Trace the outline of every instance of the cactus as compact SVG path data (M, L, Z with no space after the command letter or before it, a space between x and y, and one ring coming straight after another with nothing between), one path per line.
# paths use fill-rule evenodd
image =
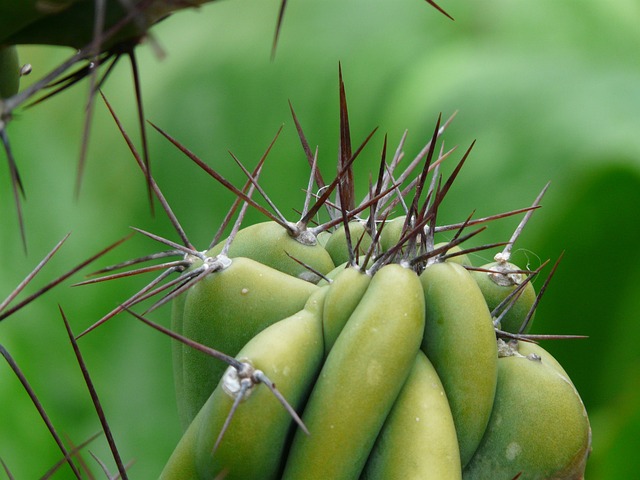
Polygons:
M305 261L305 251L300 251L299 265L315 275L301 276L297 270L277 271L252 259L227 257L236 239L246 245L257 230L263 234L254 241L262 246L257 258L268 258L295 243L280 242L282 227L255 230L252 225L241 227L247 210L242 209L229 237L212 250L202 253L187 245L172 253L183 258L179 272L172 262L166 272L180 275L160 289L154 281L129 300L125 308L133 308L151 293L169 290L151 309L173 300L173 337L180 340L174 371L180 404L190 403L184 434L160 478L173 479L182 473L195 480L224 474L229 478L381 478L389 472L409 472L419 478L430 473L429 465L407 463L402 445L403 428L392 425L428 414L420 401L404 389L424 388L425 380L414 379L414 367L437 380L440 402L432 408L445 418L435 424L447 448L428 448L423 454L453 478L484 478L488 476L576 478L583 473L591 443L590 427L583 409L567 415L583 433L570 448L576 449L548 465L541 460L539 470L529 457L505 467L500 444L487 438L504 436L495 420L496 408L519 400L502 400L504 340L535 341L542 336L506 331L492 318L486 297L473 275L487 270L447 260L496 245L464 246L485 227L467 233L468 227L524 212L524 218L501 254L505 258L542 197L542 193L530 207L480 219L469 218L454 225L457 231L449 241L435 243L435 234L453 227L439 224L437 212L470 153L466 152L447 181L440 181L439 167L446 154L435 155L440 128L439 120L413 181L408 171L401 172L411 187L405 190L389 184L395 172L386 175L385 142L377 179L358 208L344 199L355 190L349 159L339 158L338 173L331 184L339 186L334 202L323 196L314 207L326 206L330 217L315 230L328 233L333 254L349 260L331 271L320 271ZM278 381L288 408L280 407L267 389L236 365L214 374L217 356L208 368L201 361L190 375L189 365L210 348L221 349L274 378L312 362L313 367L293 386L286 375ZM234 187L175 139L170 139L196 163L249 205L264 210L241 188ZM380 240L386 223L404 223L394 243L383 247ZM313 349L297 335L304 318L313 323L316 337ZM407 208L403 219L391 220L380 212L397 203L398 194ZM553 415L553 403L543 396L532 407L538 416ZM341 131L348 131L344 86L341 78ZM267 367L263 356L294 364ZM247 377L247 387L230 388L226 383ZM264 413L275 430L260 431ZM357 245L365 232L371 240L362 252ZM564 443L560 428L548 442ZM435 431L414 434L425 435L441 446ZM172 241L142 232L167 245L178 247ZM356 223L352 219L366 211L370 217ZM323 277L319 288L309 281L316 275ZM256 430L249 436L247 430L253 416ZM533 439L518 439L520 451ZM344 133L341 139L342 152L350 141ZM536 297L525 317L530 318L537 304ZM267 345L275 330L279 339ZM309 205L312 191L308 189L305 205ZM506 313L517 303L506 302ZM190 401L197 389L199 401ZM143 267L129 273L146 273ZM311 180L315 175L315 161L312 165ZM135 264L155 256L133 260ZM238 282L224 279L238 276ZM246 329L247 322L258 322Z
M524 343L543 338L569 338L565 335L534 336L528 332L539 299L530 282L539 271L526 271L507 263L508 252L522 230L518 228L495 265L472 266L470 253L495 248L496 244L468 245L483 228L469 232L469 227L525 212L522 227L538 206L540 196L531 207L480 219L470 217L455 224L442 224L439 211L470 153L468 149L445 180L440 167L452 154L436 147L444 132L440 119L422 152L401 172L400 162L386 163L387 137L383 141L376 182L354 176L353 164L374 137L373 132L353 152L344 83L340 72L340 151L335 177L327 185L317 169L317 159L306 147L304 160L312 166L300 221L288 222L261 188L258 175L266 154L253 174L240 164L249 181L238 188L161 129L155 128L205 172L238 197L227 218L239 213L232 231L222 242L218 233L208 248L199 251L186 237L143 157L130 145L151 191L162 205L183 244L137 229L141 234L172 249L125 261L101 271L107 275L90 283L158 271L162 273L78 336L85 336L117 315L134 317L173 339L174 379L184 434L160 475L160 479L334 478L338 479L377 478L582 478L591 446L591 428L580 396L559 363L543 350L526 350ZM95 38L92 31L84 32L77 44L57 34L79 33L59 29L72 18L94 8L80 1L55 4L56 8L5 36L5 42L45 41L83 47ZM121 477L126 479L128 467L124 465L66 315L60 313ZM73 459L83 448L66 448L9 352L0 345L0 351L30 394L75 477L85 474ZM487 272L497 268L524 275L505 291L489 290ZM171 330L150 322L145 315L173 302ZM139 29L120 30L114 44L141 36L166 10ZM35 299L105 253L111 246L62 276L29 299ZM267 214L267 222L246 224L247 205ZM18 308L5 309L22 286L0 305L0 321L13 314ZM1 81L5 98L16 95L16 78ZM141 315L131 310L156 295L159 299ZM273 208L273 214L251 197L256 188ZM4 47L7 63L14 72L17 65L11 47ZM137 264L170 257L177 260L138 269ZM356 186L368 189L360 204L355 203ZM536 420L532 427L520 413L524 410ZM309 147L294 113L302 145ZM123 273L110 272L132 265L137 267ZM438 238L445 231L454 231L453 238ZM529 398L527 388L540 394Z

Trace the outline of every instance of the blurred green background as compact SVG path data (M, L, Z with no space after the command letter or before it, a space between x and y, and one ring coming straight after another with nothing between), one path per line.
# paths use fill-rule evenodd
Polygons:
M640 5L637 0L488 1L477 4L441 1L455 19L453 23L420 0L291 0L274 61L269 56L280 1L231 0L176 14L152 30L164 58L147 44L138 48L146 117L168 131L239 186L245 180L228 155L229 150L252 167L281 125L285 127L263 171L263 183L283 211L301 207L308 169L286 101L291 100L312 147L319 146L320 167L328 177L333 171L338 145L338 62L342 63L355 145L377 126L380 130L356 167L364 191L368 171L375 169L385 132L393 148L407 128L406 155L413 157L431 134L437 116L460 111L444 137L445 147L460 145L457 159L475 138L478 142L440 213L441 222L461 222L474 208L478 217L529 205L547 181L552 181L548 193L516 246L515 262L531 268L567 253L537 312L534 333L587 334L588 340L544 342L572 377L586 405L593 427L593 448L586 479L634 478L640 465L635 450L640 433L640 294L638 237L640 214ZM29 293L127 233L132 225L180 241L160 211L150 217L144 180L102 103L97 102L86 170L79 199L73 195L87 86L85 82L49 101L17 113L8 130L27 192L24 208L29 254L22 249L6 166L0 168L0 300L6 296L66 232L72 232L68 242L25 293ZM172 387L169 340L122 314L79 342L125 461L132 461L131 478L155 479L180 436ZM0 339L25 372L59 431L78 444L100 429L61 321L58 305L63 308L77 334L150 280L151 276L71 289L69 281L0 324ZM233 198L149 128L154 175L194 244L205 249ZM9 366L0 361L0 455L17 479L38 478L61 456ZM124 58L103 89L135 140L139 139L130 71ZM23 47L20 60L33 64L31 83L72 53L66 49ZM149 239L137 236L96 264L96 268L162 249ZM507 240L518 219L495 222L475 243ZM88 449L115 471L106 443L101 436ZM170 311L165 307L150 317L167 325ZM485 252L473 260L479 265L490 260L494 252ZM100 472L96 461L85 455L94 472ZM55 478L70 478L65 468Z

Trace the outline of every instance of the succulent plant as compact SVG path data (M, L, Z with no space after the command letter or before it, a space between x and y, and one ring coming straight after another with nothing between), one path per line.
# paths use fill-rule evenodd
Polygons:
M139 233L169 248L99 270L100 277L83 284L154 272L158 276L76 337L61 308L61 316L122 479L128 475L76 341L119 314L132 316L173 339L173 369L179 418L185 431L159 477L164 480L245 479L379 479L388 478L481 479L582 479L591 446L591 429L583 402L567 374L549 353L531 344L542 338L571 338L567 335L535 335L528 333L537 305L556 267L536 295L532 281L543 269L525 270L509 262L511 248L541 199L546 187L531 206L483 218L469 217L453 224L442 223L438 212L471 152L472 144L446 178L442 172L454 149L445 151L441 138L450 122L439 119L425 147L402 168L404 138L389 162L387 136L382 142L380 158L370 179L355 178L353 166L373 140L375 129L353 150L344 82L340 70L340 140L336 173L329 183L319 171L317 154L312 154L297 116L293 115L310 173L299 221L285 218L261 187L260 174L272 143L252 172L235 158L248 180L238 188L159 126L152 126L199 167L237 197L208 247L200 249L192 245L153 177L143 133L143 153L139 154L105 99L147 182L150 195L156 196L180 238L180 243L136 228ZM22 95L17 93L20 71L14 44L37 43L68 45L81 50L64 67L47 77L47 83L78 62L89 62L63 79L54 94L93 73L97 65L129 54L138 86L134 48L151 26L174 10L206 2L141 1L130 8L125 2L66 1L2 3L8 14L0 25L0 130L8 157L19 217L21 183L5 130L14 108L44 88L44 82ZM0 344L0 351L25 387L63 454L64 462L78 479L84 474L74 460L83 445L68 450L10 353ZM484 227L469 231L472 227L520 214L525 217L507 243L468 245ZM110 246L13 308L6 307L62 244L0 306L2 321L115 246ZM152 323L145 315L172 302L171 329ZM473 267L470 254L504 245L493 264ZM246 208L255 208L266 216L265 222L246 225ZM140 315L132 309L155 296L156 301ZM144 133L144 115L138 94L139 123ZM368 193L357 203L356 185ZM257 190L270 208L253 198Z

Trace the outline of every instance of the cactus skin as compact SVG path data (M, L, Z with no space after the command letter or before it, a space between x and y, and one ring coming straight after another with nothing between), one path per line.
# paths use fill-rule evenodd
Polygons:
M402 231L406 217L407 216L399 216L399 217L387 220L382 228L379 238L380 247L383 252L387 251L398 243L402 235Z
M462 467L469 461L480 442L491 414L497 379L497 351L496 340L490 314L479 288L467 270L459 264L451 262L443 262L428 266L420 276L424 290L426 309L425 333L422 343L422 349L433 364L445 388L457 430Z
M342 331L327 358L304 411L302 418L311 434L307 436L298 428L292 444L282 480L304 479L309 480L337 480L358 478L382 425L410 371L419 348L424 325L424 298L418 277L413 271L393 264L382 267L373 277L367 290Z
M489 425L481 443L473 458L465 468L463 474L464 480L497 479L510 479L521 473L519 480L582 480L591 442L591 431L584 405L570 380L559 372L553 362L523 356L519 353L498 359L498 383L495 402Z
M336 265L351 261L349 250L347 246L347 241L344 224L332 232L324 246ZM353 221L348 223L350 236L356 258L361 258L365 256L373 241L366 229L366 225L359 221Z
M223 270L209 275L186 292L181 319L183 335L196 341L233 356L256 334L268 326L302 309L309 297L319 287L310 283L285 274L247 258L233 258L230 266ZM177 344L176 348L182 351L182 382L182 398L178 400L178 404L181 421L185 428L195 416L212 392L226 368L223 363L188 347ZM180 312L174 310L174 318L180 320Z
M292 257L302 262L322 274L326 274L335 268L333 261L325 249L313 240L314 244L305 244L293 238L285 228L275 222L269 221L256 224L239 230L232 242L227 253L229 257L244 257L249 258L275 269L301 279L316 283L320 280L318 276L290 257ZM221 252L225 242L221 242L209 251L207 255L214 256Z
M259 384L253 387L254 391L240 404L215 454L211 455L216 440L235 399L223 390L222 380L204 407L205 413L201 419L196 452L196 464L201 479L211 479L224 472L224 478L230 480L274 480L280 476L286 446L294 423L292 418L266 386ZM322 308L326 288L317 291L312 295L303 310L268 327L253 338L239 353L237 358L241 360L247 359L255 368L263 371L295 410L300 411L323 363Z
M323 329L325 341L325 356L327 356L352 313L356 308L369 285L371 280L371 276L363 272L358 268L348 266L342 270L336 275L328 289L325 299L325 304L323 314Z
M425 355L421 350L417 355L414 366L393 407L370 455L361 480L409 479L414 480L460 480L462 476L456 431L447 398L437 373Z
M231 423L215 456L215 460L211 458L211 451L233 401L219 384L188 427L161 473L159 480L197 480L215 478L213 471L225 465L229 468L227 479L273 478L279 472L292 420L284 409L263 385L254 386L255 392L242 402ZM263 370L293 407L298 410L304 401L321 366L323 349L321 319L326 288L316 290L310 297L303 310L268 327L252 339L238 354L238 359L250 361L254 367Z

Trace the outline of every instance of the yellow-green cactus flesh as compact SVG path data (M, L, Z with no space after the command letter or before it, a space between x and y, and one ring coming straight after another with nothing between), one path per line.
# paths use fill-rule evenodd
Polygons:
M510 480L516 477L520 480L566 480L583 479L586 461L590 450L591 432L587 414L579 395L570 380L559 372L555 365L536 355L524 356L516 352L512 355L500 358L498 362L498 382L495 401L489 424L482 441L474 456L464 470L463 475L464 480Z
M232 258L239 257L246 257L280 271L316 284L321 279L314 271L325 274L334 269L335 265L329 254L316 240L309 232L297 238L292 237L286 229L277 223L271 221L255 224L240 230L231 244L227 255ZM221 252L225 242L222 242L206 253L210 256L215 256Z
M364 257L370 248L373 241L371 237L367 231L364 223L357 221L349 222L349 230L353 251L355 258L351 260L347 243L347 239L344 225L335 230L325 244L325 248L333 260L335 265L339 265L343 263Z

